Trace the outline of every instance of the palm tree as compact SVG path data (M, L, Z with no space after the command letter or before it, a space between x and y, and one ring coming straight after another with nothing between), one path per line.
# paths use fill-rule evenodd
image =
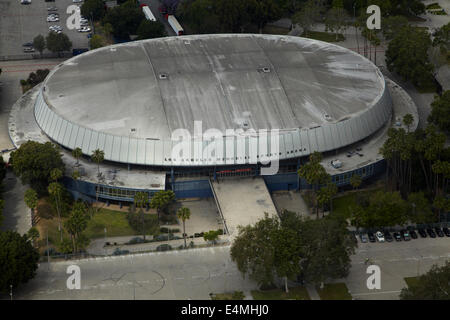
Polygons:
M362 178L361 176L357 174L353 174L350 179L350 183L354 189L358 189L362 182Z
M410 130L410 127L412 124L414 120L414 117L409 113L405 115L404 114L403 121L404 125L408 128L407 129L408 134Z
M99 167L100 163L103 162L104 158L104 151L100 150L101 149L97 149L95 150L94 150L91 156L92 160L96 163L97 163L98 167L98 176L100 176L100 172Z
M24 195L24 201L27 206L31 209L32 214L34 213L34 209L35 209L37 205L38 199L36 191L32 189L27 189Z
M134 197L134 204L141 209L140 210L139 212L141 217L142 226L142 230L143 238L145 241L145 222L143 208L149 201L148 198L148 194L145 192L137 192Z
M82 155L82 151L81 148L78 147L72 150L72 155L76 160L76 165L80 164L79 163L79 159Z
M50 174L50 178L53 182L57 182L63 175L62 170L58 168L55 168L51 170Z
M60 234L60 239L62 243L62 234L61 221L60 204L59 202L60 196L62 192L62 185L57 182L52 182L48 187L48 191L50 195L54 197L56 205L58 215L59 223L58 227Z
M160 211L167 207L175 198L175 193L171 190L162 190L157 192L156 192L151 199L150 203L150 207L152 208L156 208L157 209L158 217L158 222L160 218Z
M187 220L190 218L190 213L191 215L190 209L185 207L181 207L177 212L177 216L182 220L183 224L183 231L184 245L185 249L187 247L186 242L185 222Z

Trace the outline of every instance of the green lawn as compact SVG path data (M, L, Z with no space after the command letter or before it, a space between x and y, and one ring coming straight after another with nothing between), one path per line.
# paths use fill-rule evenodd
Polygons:
M336 34L334 33L325 32L315 31L309 31L308 34L307 38L328 42L335 42L344 41L345 39L344 35L340 34L338 34L338 40L336 40ZM302 38L303 37L306 35L302 34Z
M369 190L363 190L354 192L350 192L342 196L334 198L333 201L333 207L332 214L334 215L338 215L345 219L351 218L351 214L349 210L349 206L354 205L356 205L356 201L358 196L358 192L361 196L362 195L370 193L374 193L384 189L382 187L378 188Z
M408 286L409 288L412 285L417 284L419 282L419 278L421 277L405 277L404 279Z
M84 233L87 237L91 239L105 237L104 228L106 228L108 237L136 235L140 233L133 230L129 224L125 212L120 212L102 208L98 213L95 213L88 223L88 226ZM145 216L146 234L155 234L155 224L157 224L157 216L153 214L146 214Z
M352 297L348 291L348 289L345 283L335 283L331 284L325 284L323 289L316 287L318 293L322 301L323 300L352 300Z
M258 290L254 290L250 292L255 300L310 300L309 295L305 287L297 287L289 288L289 292L287 295L283 289L263 290L265 291Z

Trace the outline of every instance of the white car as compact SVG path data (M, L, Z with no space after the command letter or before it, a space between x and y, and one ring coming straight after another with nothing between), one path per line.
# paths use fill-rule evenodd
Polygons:
M377 231L375 235L379 243L380 242L385 242L384 234L380 231Z
M85 18L81 18L80 21L80 23L88 23L88 20Z
M91 28L89 27L80 27L82 28L78 29L78 32L90 32L91 30Z
M59 22L59 18L57 17L47 17L47 22Z
M73 0L73 3L78 3L82 2L82 0Z

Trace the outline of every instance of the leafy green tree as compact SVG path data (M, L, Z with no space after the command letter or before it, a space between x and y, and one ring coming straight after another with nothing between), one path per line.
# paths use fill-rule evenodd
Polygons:
M42 55L43 52L46 46L45 39L43 35L40 34L34 38L33 41L33 47Z
M76 253L78 248L76 244L76 239L78 239L83 231L87 228L88 221L88 217L86 213L86 209L85 204L80 201L75 202L71 213L68 219L64 222L64 227L71 237L73 248L73 252Z
M238 234L233 243L230 250L231 258L237 265L238 270L245 276L246 274L260 285L266 286L273 285L275 273L275 251L274 242L272 238L275 232L278 228L278 222L276 217L269 217L266 212L265 218L258 221L255 225L241 226L238 227Z
M182 220L183 224L183 231L184 245L185 249L187 247L186 242L186 236L185 225L185 221L190 219L190 215L191 215L190 209L185 207L181 207L177 212L177 214L178 218Z
M33 213L38 203L38 197L36 191L32 189L27 189L24 195L24 200L26 205L30 208Z
M175 198L175 193L171 190L162 190L157 192L153 195L153 196L150 201L150 207L156 209L158 214L158 222L160 218L160 212L165 210L171 202L173 202Z
M403 120L404 125L407 127L407 131L409 134L410 130L410 126L413 124L414 120L414 116L413 118L412 114L408 113L409 114L404 115Z
M428 200L425 196L424 192L415 192L408 195L409 215L409 219L413 222L419 224L429 223L434 221L432 212L430 204Z
M382 31L384 36L386 40L390 40L393 39L398 30L408 25L408 20L406 17L402 16L385 16L387 17L382 17Z
M145 17L141 9L137 5L136 0L129 0L116 7L109 9L106 14L102 21L105 26L108 22L112 27L112 31L115 37L122 39L129 39L130 35L137 35L137 30L140 24L145 18Z
M140 218L142 225L142 232L143 238L145 241L145 221L144 212L143 208L149 203L148 194L149 193L143 192L136 192L135 196L134 197L134 204L139 208L139 212Z
M211 230L207 232L204 232L203 239L208 242L211 242L215 244L219 236L219 232L216 230Z
M6 174L6 163L4 161L2 156L0 154L0 185L2 181L5 178Z
M330 181L323 187L317 192L317 200L319 205L323 208L325 204L329 204L330 206L330 212L332 212L332 200L334 196L338 192L338 188L335 184Z
M419 277L418 281L407 286L407 288L403 288L400 294L400 300L450 300L450 261L446 261L445 265L440 267L437 265L433 265L427 273Z
M76 160L76 164L78 167L79 163L79 160L82 156L82 152L81 148L78 147L72 150L72 155Z
M432 109L430 114L428 118L428 121L433 123L439 127L439 129L445 132L450 132L450 90L446 90L441 96L436 95L433 102L431 104Z
M91 156L91 158L96 164L97 162L98 170L98 175L100 178L100 171L99 167L101 162L103 162L104 158L104 151L100 150L101 149L97 149L95 150L94 150Z
M298 24L303 30L303 35L307 38L309 32L312 28L316 21L319 17L319 7L316 5L315 0L309 0L302 5L300 10L293 16L292 20L294 24Z
M250 3L250 8L249 8L251 20L254 23L258 26L259 33L262 33L262 30L267 23L272 21L276 21L282 17L282 12L280 8L275 0L252 0Z
M15 290L22 284L26 283L36 275L36 271L38 267L39 254L35 248L34 248L26 235L21 236L21 235L14 231L7 231L3 232L0 232L0 292L9 293L11 284Z
M412 81L413 84L419 87L429 85L432 80L434 66L429 61L428 54L428 50L431 46L431 41L430 36L427 31L407 25L397 31L393 39L389 42L387 51L386 52L386 63L390 72L395 72L399 75L406 81Z
M102 47L106 46L104 40L102 36L98 34L94 34L89 41L90 49L92 50Z
M436 210L437 212L438 220L440 223L440 216L442 211L450 211L450 199L448 199L441 195L437 195L434 199L433 202L433 206Z
M38 142L28 141L21 145L17 150L12 152L10 156L10 163L12 166L14 173L21 178L23 184L30 184L32 188L37 191L38 195L43 195L50 180L50 173L53 169L58 168L64 173L64 164L60 153L57 147L53 144L49 142L43 144Z
M143 20L140 24L137 30L138 40L148 39L162 37L167 36L164 26L161 22L157 21L155 21Z
M28 239L30 239L34 244L34 241L38 239L40 236L39 232L36 227L31 227L27 233Z
M4 200L0 199L0 227L2 224L4 216L3 218L3 216Z
M243 32L245 27L250 23L251 17L250 13L252 2L247 0L214 0L214 12L217 17L218 23L220 26L220 32L232 32L234 33Z
M177 8L177 16L184 25L187 25L191 31L199 34L212 33L216 33L226 29L221 24L219 16L216 12L220 3L225 1L203 0L187 0L180 3Z
M85 17L91 18L96 21L102 19L105 14L106 13L104 1L102 0L85 0L81 7L81 15Z
M50 177L51 181L55 182L59 182L57 181L62 178L63 174L62 170L61 170L58 168L53 168L50 173Z
M52 31L50 31L46 38L46 45L48 50L55 53L58 53L58 55L62 52L66 51L70 51L72 48L72 43L67 35L63 33L56 33Z
M338 35L344 31L347 27L349 17L345 9L343 8L343 4L342 0L333 0L333 4L331 9L327 12L325 20L326 31L331 30L329 31L335 32L336 36L336 41L338 41Z

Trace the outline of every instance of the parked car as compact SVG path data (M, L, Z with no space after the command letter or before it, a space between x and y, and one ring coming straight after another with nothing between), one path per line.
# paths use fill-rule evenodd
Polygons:
M35 49L32 47L24 47L23 50L25 52L35 52Z
M436 238L436 235L434 231L432 230L434 229L428 228L426 230L428 234L431 238Z
M91 30L91 28L89 27L84 26L77 30L79 32L90 32Z
M368 232L367 234L370 242L376 242L376 239L373 233L372 232Z
M400 233L404 241L410 241L411 239L410 235L408 230L404 230L403 228Z
M381 231L377 231L375 235L377 240L379 241L377 242L385 242L385 238L383 233Z
M434 229L436 233L439 237L443 237L445 236L441 228L436 227L435 229Z
M412 239L417 239L418 237L417 232L416 234L415 230L410 230L410 232L409 232Z
M167 251L172 249L172 247L168 244L163 244L159 245L156 249L156 251Z
M50 11L58 11L58 8L56 7L48 7L47 10Z
M393 238L389 231L385 231L384 234L385 240L388 242L392 242L393 240Z
M402 239L402 238L399 232L395 232L394 231L393 236L396 241L401 241Z
M427 233L426 232L423 228L419 228L418 231L419 235L423 238L426 238L427 237Z
M32 47L33 45L33 43L31 42L26 42L28 43L24 43L23 46L24 47Z
M368 241L368 240L365 234L360 234L359 236L362 243L367 243Z
M73 3L78 3L82 2L82 0L73 0Z
M450 232L449 228L445 227L443 229L444 234L448 237L450 237Z

